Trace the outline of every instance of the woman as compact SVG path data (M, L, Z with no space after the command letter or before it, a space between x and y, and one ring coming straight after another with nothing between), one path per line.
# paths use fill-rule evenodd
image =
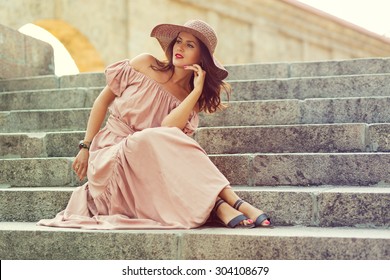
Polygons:
M220 93L221 89L229 93L229 87L222 80L226 78L228 73L212 56L217 43L215 32L208 24L199 20L192 20L182 26L167 24L157 25L152 31L151 36L156 37L166 54L169 62L162 62L148 54L142 54L131 60L120 61L108 67L105 72L107 84L94 103L89 119L85 137L80 143L80 150L72 166L81 180L87 175L88 182L74 191L66 209L51 220L40 220L39 225L96 229L163 229L174 228L183 229L196 228L206 223L212 211L217 219L228 227L241 227L270 226L270 221L266 214L241 200L232 190L227 180L212 163L202 148L190 136L198 125L198 111L214 112L221 106ZM110 114L105 127L99 131L108 109Z

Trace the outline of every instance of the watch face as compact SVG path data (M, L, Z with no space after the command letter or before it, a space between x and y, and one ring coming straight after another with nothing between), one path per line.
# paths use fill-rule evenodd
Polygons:
M82 149L83 148L87 148L88 150L88 147L85 143L81 142L79 144L79 148Z

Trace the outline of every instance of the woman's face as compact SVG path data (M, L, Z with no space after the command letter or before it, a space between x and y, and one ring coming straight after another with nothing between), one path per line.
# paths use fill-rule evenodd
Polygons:
M201 50L198 39L193 35L189 33L185 32L180 32L173 47L173 64L177 67L183 67L187 65L198 64L200 63L201 54Z

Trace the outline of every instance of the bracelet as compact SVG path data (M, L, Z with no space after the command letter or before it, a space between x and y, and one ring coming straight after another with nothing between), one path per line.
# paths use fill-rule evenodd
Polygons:
M79 148L80 150L84 148L85 149L89 150L90 145L86 145L88 144L84 143L88 141L83 142L85 141L83 140L82 139L79 143ZM87 143L91 144L90 143L90 142Z

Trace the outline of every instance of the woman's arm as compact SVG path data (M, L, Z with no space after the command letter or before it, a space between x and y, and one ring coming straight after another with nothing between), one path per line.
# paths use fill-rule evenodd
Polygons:
M177 127L181 129L181 131L185 127L189 117L193 110L196 109L197 111L197 104L198 100L201 95L205 78L206 73L199 65L195 64L192 66L187 66L185 70L190 70L194 71L194 89L190 93L183 101L164 118L161 125L169 127Z
M90 143L99 130L102 124L107 112L108 107L114 99L116 97L107 85L99 95L94 102L88 121L86 133L84 138L84 142L88 142ZM72 166L81 181L86 175L87 171L89 154L89 150L82 148L78 153Z

